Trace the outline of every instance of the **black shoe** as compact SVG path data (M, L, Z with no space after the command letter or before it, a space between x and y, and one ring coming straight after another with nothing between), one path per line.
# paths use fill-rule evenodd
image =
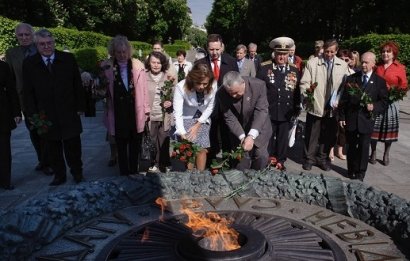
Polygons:
M110 159L108 163L108 166L111 167L115 166L117 163L117 159Z
M75 183L78 184L83 181L84 181L84 177L82 175L80 176L75 176L74 179Z
M0 188L7 190L14 190L15 187L12 185L0 185Z
M357 175L357 179L363 182L365 175L365 173L361 172L360 171Z
M52 168L48 167L44 167L42 170L45 175L50 176L54 174L54 170L53 172Z
M51 186L57 186L65 183L66 182L66 178L54 178L54 180L48 185Z
M309 171L312 169L312 164L310 163L304 163L302 166L303 169Z
M43 166L42 163L38 163L35 167L35 169L34 167L35 171L39 171L43 170Z
M331 168L328 163L320 162L317 164L318 167L324 171L330 171L331 169Z

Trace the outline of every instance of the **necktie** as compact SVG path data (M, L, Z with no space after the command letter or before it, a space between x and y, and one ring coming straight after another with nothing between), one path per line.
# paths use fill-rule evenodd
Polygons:
M218 59L214 59L213 62L214 66L213 71L214 77L218 82L220 70L218 64Z
M364 75L363 76L363 86L365 86L367 84L368 80L368 76L366 74Z
M282 73L284 73L284 66L279 66L281 74Z
M52 73L52 63L51 58L47 58L47 64L46 65L49 72Z

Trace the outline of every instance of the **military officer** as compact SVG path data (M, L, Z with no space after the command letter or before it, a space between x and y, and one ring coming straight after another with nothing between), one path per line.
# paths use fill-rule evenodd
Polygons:
M288 135L291 124L292 117L297 116L300 111L300 97L299 83L300 77L299 70L292 64L288 62L289 51L294 45L294 41L288 37L279 37L272 40L269 45L273 50L274 54L274 58L261 64L261 69L257 75L258 78L265 81L267 88L267 94L269 105L269 113L273 131L268 150L270 157L274 157L277 161L276 168L280 170L285 170L284 162L287 160Z

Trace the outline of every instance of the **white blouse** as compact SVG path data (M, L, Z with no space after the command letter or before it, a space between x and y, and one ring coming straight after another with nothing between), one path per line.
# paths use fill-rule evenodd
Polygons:
M176 86L174 92L173 103L174 115L176 127L176 134L181 135L185 135L187 132L184 127L183 120L186 119L192 119L198 109L203 114L196 120L202 124L206 123L210 123L210 117L214 107L215 96L217 89L217 83L215 80L212 85L212 92L205 95L203 105L198 105L196 92L187 90L184 86L185 84L185 80L181 80Z

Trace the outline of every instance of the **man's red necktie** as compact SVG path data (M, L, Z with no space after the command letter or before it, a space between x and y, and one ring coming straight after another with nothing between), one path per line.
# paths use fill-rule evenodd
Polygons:
M220 71L218 64L218 59L214 59L213 62L214 66L213 71L214 77L218 82Z

